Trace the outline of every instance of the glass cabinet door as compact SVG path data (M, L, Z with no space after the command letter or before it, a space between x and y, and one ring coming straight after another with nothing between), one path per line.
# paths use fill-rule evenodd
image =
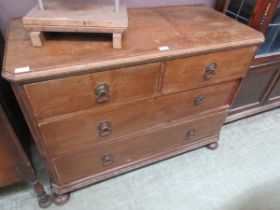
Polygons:
M268 26L268 27L265 34L265 42L261 45L256 57L262 57L280 54L280 3L279 3L272 19L272 20ZM259 4L261 0L228 0L228 5L225 11L225 14L230 17L237 20L238 21L248 25L252 16L255 7L258 1Z
M230 17L231 17L236 20L245 24L248 24L256 4L256 0L230 0L228 4L228 6L226 10L225 9L225 14Z
M278 4L277 9L271 22L269 25L267 30L265 34L265 41L261 46L257 54L258 57L264 56L268 55L267 56L271 55L278 54L280 53L280 4Z

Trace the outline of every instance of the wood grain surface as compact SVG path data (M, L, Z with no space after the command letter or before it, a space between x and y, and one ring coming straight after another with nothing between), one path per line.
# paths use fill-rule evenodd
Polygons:
M163 80L162 88L162 92L166 93L170 93L182 90L190 89L196 87L200 87L217 83L233 79L244 77L248 69L248 67L255 53L256 49L254 46L250 48L246 48L235 50L218 52L218 53L207 54L198 56L179 59L174 60L166 62L165 67L165 72ZM207 78L206 74L207 66L212 64L216 64L216 68L211 77Z
M37 119L39 120L63 114L94 108L107 107L116 104L120 104L152 97L157 95L157 90L160 77L160 69L161 71L160 63L156 63L152 64L142 65L121 69L117 69L117 71L109 71L59 79L29 84L24 86L26 92L29 98L32 107ZM101 84L107 84L109 87L109 100L102 103L98 103L95 93L95 88Z
M197 114L203 114L219 107L229 107L232 102L234 92L239 82L231 82L194 90L182 93L169 95L117 106L113 106L99 109L95 108L81 112L71 114L54 118L50 121L39 124L44 140L49 149L49 154L56 156L71 152L95 144L100 144L117 138L121 138L141 132L145 129L153 129L160 126L172 123L181 118L185 118ZM112 129L109 135L101 136L97 127L103 122L110 122ZM205 97L201 105L194 105L194 101L201 96Z
M6 56L4 66L3 76L7 79L16 82L27 82L84 73L98 71L115 67L121 67L140 63L162 61L160 60L181 57L185 57L228 49L257 45L263 41L264 39L262 34L219 13L212 9L205 6L176 6L172 7L168 7L140 9L133 9L129 10L129 28L123 39L123 46L121 50L113 50L111 46L111 37L97 35L67 34L58 34L55 36L51 36L42 49L36 49L31 45L27 31L24 30L20 20L11 21L9 29L9 35L7 39L8 45L6 49ZM16 68L29 67L30 71L17 73ZM165 51L158 50L163 46L167 46L169 50Z
M99 176L103 173L107 173L121 166L126 167L136 161L142 160L168 151L180 146L189 144L194 141L208 137L217 135L222 124L226 116L226 112L222 112L214 115L193 121L181 122L172 126L144 135L137 136L127 140L99 145L77 153L70 156L66 156L55 160L54 163L60 182L64 183L92 175ZM104 165L102 158L107 154L112 155L112 164ZM195 129L195 135L191 137L188 136L188 131ZM80 167L76 168L77 164Z

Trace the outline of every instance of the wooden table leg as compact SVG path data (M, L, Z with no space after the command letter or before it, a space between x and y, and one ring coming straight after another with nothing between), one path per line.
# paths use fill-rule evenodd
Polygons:
M33 183L34 192L35 192L37 196L39 201L39 205L41 208L45 208L49 207L52 203L52 197L47 194L46 193L43 186L40 182L37 181Z
M113 48L116 49L121 49L122 47L122 34L120 34L114 33L113 36Z
M41 32L30 32L30 38L33 46L36 47L42 47L45 40L44 34Z

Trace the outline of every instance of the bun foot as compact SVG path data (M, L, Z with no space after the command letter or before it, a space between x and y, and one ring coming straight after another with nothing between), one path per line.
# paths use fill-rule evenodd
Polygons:
M48 207L52 204L52 200L51 196L50 196L45 192L44 187L40 182L36 181L32 183L33 185L34 191L36 194L38 198L38 202L40 207L42 208L46 208Z
M67 194L57 195L59 194L54 194L53 197L53 202L57 205L63 205L68 202L68 201L70 197L70 193L65 193Z
M212 150L216 150L217 149L219 145L218 142L214 142L206 146L208 149Z
M51 196L50 196L46 194L46 195L40 198L39 199L39 206L42 208L47 208L52 204L52 200Z

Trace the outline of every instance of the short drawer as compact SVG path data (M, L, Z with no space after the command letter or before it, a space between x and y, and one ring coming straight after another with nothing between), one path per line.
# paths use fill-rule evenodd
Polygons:
M98 145L65 157L58 158L53 161L56 172L60 183L65 183L73 181L77 182L81 179L91 176L98 176L118 170L121 167L127 167L138 162L150 159L172 151L184 146L191 145L200 140L204 138L217 136L226 116L226 112L221 112L219 113L202 118L193 121L177 123L156 131L121 141L113 142L106 144Z
M256 49L254 46L250 48L246 48L209 54L167 61L165 67L165 72L162 85L162 93L170 93L200 87L234 79L240 78L244 76L253 57Z
M39 126L46 145L49 147L53 155L60 155L64 153L117 138L130 135L134 132L139 132L144 129L150 129L153 127L159 126L187 116L197 114L231 104L234 89L239 81L230 82L198 89L180 93L158 97L128 104L105 108L101 110L99 109L94 109L73 115L66 118L59 118L51 122L41 123Z
M90 74L79 76L65 78L52 80L29 84L24 86L36 118L39 120L67 113L93 108L97 106L107 106L113 104L123 103L140 99L148 98L154 96L157 92L160 70L160 63L154 63L152 64L142 65L125 68Z

